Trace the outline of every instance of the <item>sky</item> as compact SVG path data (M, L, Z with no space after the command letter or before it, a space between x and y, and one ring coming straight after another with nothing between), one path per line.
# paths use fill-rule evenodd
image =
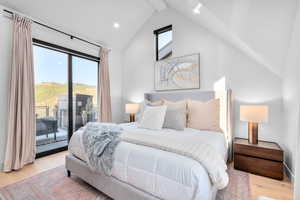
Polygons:
M159 34L159 49L160 49L170 42L171 40L172 42L172 31L169 31Z
M43 82L50 82L63 83L63 84L68 82L68 55L64 53L59 52L36 46L32 49L34 50L34 58L35 80L36 84ZM74 56L73 59L73 83L80 83L90 85L97 85L97 67L98 63L96 62Z

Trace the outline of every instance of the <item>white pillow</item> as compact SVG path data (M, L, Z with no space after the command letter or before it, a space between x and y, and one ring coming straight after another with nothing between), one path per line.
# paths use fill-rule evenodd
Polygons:
M144 101L140 103L140 107L139 111L136 115L136 119L139 123L141 121L143 113L147 105L148 106L162 106L163 104L163 100L156 101L152 102L148 100L144 100Z
M146 106L142 118L140 122L139 128L143 128L157 130L161 130L163 126L167 108L166 104L162 106Z

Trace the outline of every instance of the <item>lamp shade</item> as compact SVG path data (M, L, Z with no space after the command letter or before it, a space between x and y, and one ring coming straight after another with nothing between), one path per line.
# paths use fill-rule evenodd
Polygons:
M241 106L240 107L240 120L243 121L260 123L267 122L268 120L268 106L262 105L243 105Z
M125 112L128 114L136 114L139 110L139 104L126 104L125 107Z

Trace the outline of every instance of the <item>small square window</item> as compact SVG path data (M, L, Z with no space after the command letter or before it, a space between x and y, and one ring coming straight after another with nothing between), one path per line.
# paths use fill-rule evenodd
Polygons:
M170 25L165 27L164 27L154 31L154 32L156 39L156 59L157 61L162 60L168 58L172 56L172 25Z

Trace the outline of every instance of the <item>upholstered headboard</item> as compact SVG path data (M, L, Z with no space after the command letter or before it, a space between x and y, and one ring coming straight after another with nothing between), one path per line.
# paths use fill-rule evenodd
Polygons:
M202 91L196 90L194 91L187 91L165 92L145 93L145 99L149 100L150 101L155 101L159 100L164 99L171 101L178 101L186 99L190 99L200 101L208 101L212 99L216 99L216 98L220 99L220 126L223 132L224 133L228 143L229 155L228 157L230 161L232 158L232 142L233 138L232 133L232 119L231 115L232 111L232 107L231 103L232 101L231 94L231 90L221 91Z
M207 101L211 99L214 99L215 95L215 92L213 91L182 91L178 92L164 92L150 93L146 93L144 98L150 101L156 101L162 99L164 99L172 101L178 101L186 99L191 99L201 101Z

